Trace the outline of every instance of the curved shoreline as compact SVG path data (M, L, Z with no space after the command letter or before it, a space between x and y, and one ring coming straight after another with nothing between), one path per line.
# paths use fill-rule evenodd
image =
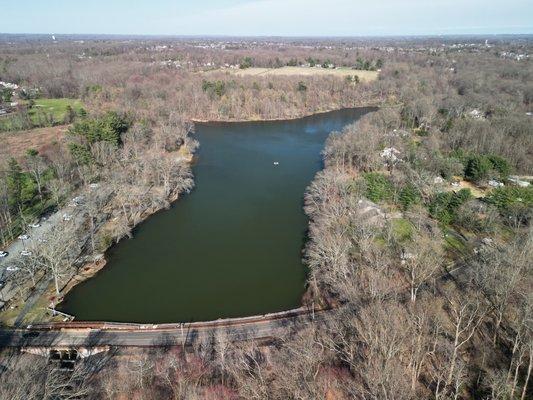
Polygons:
M69 280L63 287L61 292L61 296L57 305L61 304L68 293L79 284L93 277L107 265L107 255L109 250L119 242L117 242L108 247L103 253L103 257L97 261L88 263L81 267ZM355 107L346 107L324 111L316 112L293 118L253 120L232 120L228 121L214 120L194 121L200 124L214 124L221 123L274 122L293 121L309 117L345 110L351 110L365 108L378 108L374 105L363 105ZM166 209L164 208L151 210L143 214L142 218L138 222L132 229L133 230L137 228L150 217ZM175 193L169 200L169 207L174 206L182 193ZM305 296L309 289L306 288L300 300L300 307L305 307ZM191 166L194 162L194 156L188 162ZM248 318L257 317L257 315L253 315L240 318ZM307 286L307 282L305 282L304 287Z
M194 123L205 124L230 123L236 123L259 122L276 122L293 121L317 115L320 115L338 111L346 110L350 110L362 108L378 108L383 104L380 102L370 102L354 106L339 107L302 114L297 116L291 117L263 118L234 119L209 119L193 118L189 119Z

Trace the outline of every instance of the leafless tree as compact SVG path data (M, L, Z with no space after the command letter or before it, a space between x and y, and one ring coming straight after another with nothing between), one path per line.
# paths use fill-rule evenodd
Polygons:
M442 269L444 259L443 250L443 246L440 240L425 234L415 234L414 237L404 244L398 244L399 252L398 257L401 268L405 271L410 287L410 295L412 303L416 301L418 292L422 286L428 282L438 271Z
M61 280L73 268L72 264L79 253L80 244L78 240L77 233L74 222L65 222L52 227L40 243L33 243L31 250L31 256L29 256L30 261L47 271L53 278L56 294L59 295L61 287Z
M452 327L452 333L453 341L452 354L449 363L446 384L451 385L454 376L457 360L460 350L470 341L483 321L487 312L486 308L479 299L464 297L448 299L448 308L450 315Z

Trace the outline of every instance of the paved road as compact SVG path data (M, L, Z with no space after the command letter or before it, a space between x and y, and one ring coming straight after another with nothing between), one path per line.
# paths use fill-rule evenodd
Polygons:
M171 329L122 330L106 329L72 329L42 330L24 329L0 330L0 347L85 347L108 346L137 346L141 347L156 346L191 345L199 341L211 340L214 336L221 340L237 341L244 340L257 340L281 337L288 333L302 328L309 324L323 321L325 312L312 314L307 314L227 325L196 326L193 324Z
M5 250L9 252L8 256L0 259L0 276L7 284L0 290L0 305L9 300L18 293L15 281L11 278L14 273L23 273L23 271L8 271L6 267L19 265L22 258L21 251L26 249L31 250L32 246L38 243L38 239L45 239L52 228L58 224L66 223L63 219L63 214L69 214L73 218L67 223L73 223L79 225L83 224L83 210L79 207L66 207L51 215L47 219L40 222L41 227L33 228L29 228L26 233L29 237L28 241L17 239Z
M28 227L26 234L30 237L28 240L15 239L5 250L9 252L8 256L4 258L0 258L0 272L3 272L6 267L14 262L21 257L20 252L28 248L40 238L45 238L48 231L56 224L62 221L62 216L65 211L61 212L57 212L52 214L45 220L40 221L41 226L37 228L32 228Z
M16 267L24 256L20 255L22 250L29 249L40 239L44 239L51 228L57 224L62 222L62 216L65 211L61 212L57 212L51 215L47 219L40 222L41 226L37 228L29 228L26 233L30 238L27 240L16 239L4 250L9 252L9 256L0 259L0 276L6 283L5 287L2 288L0 292L0 305L9 300L17 294L17 288L14 281L11 277L15 272L7 270L8 266ZM18 270L16 273L21 273Z
M8 301L17 294L17 288L12 278L13 274L18 273L23 273L23 271L11 272L6 269L9 266L17 266L20 262L22 258L21 251L27 249L31 250L32 246L38 243L38 239L45 239L47 235L54 226L67 223L75 225L77 230L83 225L86 219L86 208L82 205L76 206L73 202L40 221L40 227L34 228L29 227L26 233L30 238L27 240L16 239L13 243L4 250L9 252L8 256L0 259L0 276L2 280L6 281L6 285L0 291L0 305ZM109 196L109 190L102 190L102 188L91 188L87 187L77 193L83 197L93 196L103 203ZM64 214L70 215L70 221L64 221Z

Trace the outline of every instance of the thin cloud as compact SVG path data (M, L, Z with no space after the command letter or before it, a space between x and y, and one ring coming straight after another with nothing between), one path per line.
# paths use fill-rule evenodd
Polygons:
M238 35L341 35L390 34L413 34L446 32L462 30L468 33L472 31L489 31L493 29L526 29L533 26L533 19L527 11L528 2L524 0L510 0L505 3L501 2L474 0L467 3L458 0L436 1L409 0L405 1L377 0L372 1L334 0L259 0L214 10L207 10L191 15L177 23L184 33L196 33L199 26L204 27L204 33ZM164 33L174 33L171 29Z
M452 33L533 33L533 15L530 11L530 0L432 0L251 0L206 0L194 3L174 0L139 0L134 3L124 0L109 2L97 0L84 5L79 2L23 0L9 3L3 10L1 31L14 32L98 33L196 35L242 35L329 36L431 34Z

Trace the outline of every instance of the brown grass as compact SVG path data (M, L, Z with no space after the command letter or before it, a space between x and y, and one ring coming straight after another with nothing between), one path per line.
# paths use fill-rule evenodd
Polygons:
M331 75L341 77L352 76L357 75L362 82L367 82L374 81L378 76L378 71L371 71L355 70L348 68L330 69L310 67L297 67L285 66L287 67L275 68L251 68L234 70L220 69L208 72L218 72L223 71L240 76L318 76Z
M451 191L457 192L462 189L470 189L471 192L474 197L479 198L485 197L490 190L486 188L482 188L470 182L460 179L460 177L454 177L459 184L460 185L455 187L451 186L447 189Z
M62 144L64 142L67 125L59 126L33 129L28 131L12 132L0 133L0 163L12 157L18 159L22 158L28 149L35 149L44 155L55 147Z

